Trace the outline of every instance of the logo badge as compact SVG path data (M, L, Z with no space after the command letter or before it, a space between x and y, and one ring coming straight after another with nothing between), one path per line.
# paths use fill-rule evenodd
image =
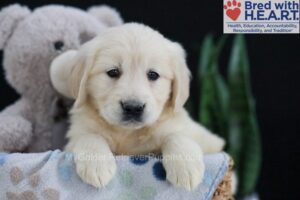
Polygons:
M299 9L300 5L299 0L223 0L223 9L224 29L224 33L231 33L258 34L286 34L299 33Z
M242 3L235 1L237 0L234 0L232 1L228 0L226 4L224 6L224 10L226 11L226 15L231 19L234 21L236 21L237 20L241 13L241 8L240 10L241 4Z

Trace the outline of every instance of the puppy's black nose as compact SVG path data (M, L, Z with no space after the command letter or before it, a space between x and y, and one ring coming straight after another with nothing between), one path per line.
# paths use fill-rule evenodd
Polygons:
M127 101L121 102L121 106L125 115L131 118L136 118L141 116L142 115L145 108L145 104L142 103L137 101L131 100L129 101Z

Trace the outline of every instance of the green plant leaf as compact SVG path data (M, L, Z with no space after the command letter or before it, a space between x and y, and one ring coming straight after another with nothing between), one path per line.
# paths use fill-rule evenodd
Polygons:
M226 139L227 137L227 128L228 94L227 87L225 83L218 70L217 64L220 53L223 46L226 38L221 38L216 47L214 45L213 40L211 35L208 35L204 40L201 52L201 58L199 66L200 68L199 80L201 80L200 86L201 90L201 97L199 115L199 121L205 126L212 131L218 134L222 137Z
M207 68L209 65L209 63L211 59L212 53L213 55L214 47L213 38L211 34L209 34L204 38L203 43L200 52L200 56L198 72L198 75L199 81L202 76L205 76L206 70L207 72Z
M237 35L234 42L230 60L228 73L229 77L229 89L230 93L229 110L230 115L229 120L229 131L228 129L229 138L228 142L229 148L228 150L235 162L235 166L237 171L239 180L238 195L243 196L254 192L260 169L261 161L261 145L258 124L256 120L256 115L254 101L251 92L250 82L249 63L246 49L245 38L241 35Z

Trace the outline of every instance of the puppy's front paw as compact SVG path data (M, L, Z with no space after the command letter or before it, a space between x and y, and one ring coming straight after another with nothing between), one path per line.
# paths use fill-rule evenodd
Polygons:
M202 182L204 174L205 169L203 160L197 159L190 159L192 160L178 159L173 160L171 159L163 159L163 163L166 171L168 181L169 181L175 186L184 188L190 191L193 190Z
M77 173L81 179L85 182L98 188L106 186L112 179L114 176L116 172L116 163L114 158L113 155L103 155L98 157L96 156L92 156L89 158L85 156L84 155L81 159L80 157L75 160L76 168ZM85 157L89 159L87 159L83 158Z

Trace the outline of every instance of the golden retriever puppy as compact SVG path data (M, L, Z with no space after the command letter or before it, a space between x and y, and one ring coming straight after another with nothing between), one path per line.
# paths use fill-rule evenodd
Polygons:
M203 153L212 153L221 151L224 145L224 141L191 119L183 107L189 95L190 73L185 60L185 52L180 45L167 39L156 31L144 25L135 23L130 23L121 26L109 29L96 38L82 46L80 50L67 52L58 57L53 63L51 69L52 82L57 89L66 96L76 98L74 106L71 111L71 126L67 135L69 142L66 147L66 151L74 152L77 174L86 182L96 187L105 186L115 176L116 166L114 155L135 155L151 153L163 153L163 164L166 170L167 179L176 186L192 190L202 181L204 170Z

